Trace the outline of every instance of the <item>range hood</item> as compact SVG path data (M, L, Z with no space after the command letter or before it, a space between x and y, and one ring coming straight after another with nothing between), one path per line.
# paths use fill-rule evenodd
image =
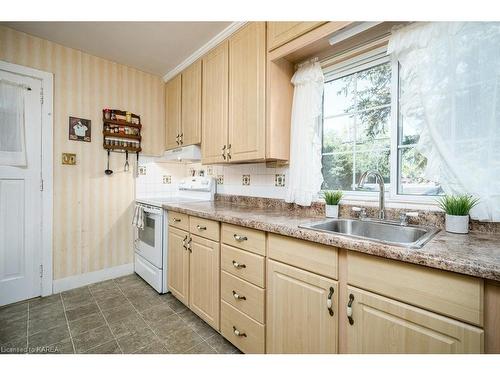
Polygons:
M185 161L189 162L194 161L201 161L201 150L200 146L196 145L187 146L178 148L166 151L163 156L162 160L173 161L183 162Z

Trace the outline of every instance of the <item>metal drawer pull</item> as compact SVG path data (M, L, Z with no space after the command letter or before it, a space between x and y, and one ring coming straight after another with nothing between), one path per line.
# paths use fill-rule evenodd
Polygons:
M347 307L347 315L349 322L350 325L353 325L354 323L354 321L352 317L352 304L354 300L354 296L355 295L351 294L349 295L349 299Z
M190 245L192 241L192 238L190 237L188 242L187 243L187 249L192 253L191 245Z
M246 333L243 333L238 330L234 325L233 328L233 332L235 336L242 337L247 337Z
M187 234L184 239L182 241L183 246L187 251L186 241L188 237Z
M233 235L233 236L235 240L240 242L248 240L249 239L245 236L243 236L236 234Z
M181 222L181 219L177 218L173 218L173 222Z
M202 226L198 225L195 227L199 230L205 230L208 228L206 226Z
M245 296L241 296L233 290L232 292L233 296L236 300L246 300L246 297Z
M225 149L226 151L226 146L225 144L222 148L222 156L224 160L226 160Z
M334 292L334 288L332 287L330 287L329 290L329 292L327 300L327 306L330 316L333 316L334 314L334 312L332 308L332 297Z
M238 269L246 268L246 265L244 264L240 264L237 262L233 260L232 263L235 268Z

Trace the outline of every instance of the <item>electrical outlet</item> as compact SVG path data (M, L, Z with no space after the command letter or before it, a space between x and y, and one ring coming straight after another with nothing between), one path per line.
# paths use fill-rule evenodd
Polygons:
M139 166L138 169L139 175L146 175L146 166Z
M62 156L62 164L65 165L76 165L76 154L70 153L63 153Z
M223 185L224 183L224 176L222 175L218 175L217 178L217 184L219 185Z
M207 169L207 176L213 176L213 168L212 166L208 166Z
M275 174L275 186L278 187L284 187L285 185L285 175L283 174Z
M163 175L163 184L171 184L171 176L169 175Z
M245 186L249 186L250 184L250 175L242 175L242 185Z

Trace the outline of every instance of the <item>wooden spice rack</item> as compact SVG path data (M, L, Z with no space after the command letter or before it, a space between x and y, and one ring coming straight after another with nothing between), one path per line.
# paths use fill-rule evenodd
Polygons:
M104 149L116 152L125 152L125 151L138 153L142 151L141 144L142 137L141 134L142 125L140 120L140 116L132 113L131 118L132 122L126 121L126 111L114 109L109 109L110 114L109 118L106 118L106 110L103 110L103 145ZM114 131L119 128L118 132ZM116 118L112 118L113 114Z

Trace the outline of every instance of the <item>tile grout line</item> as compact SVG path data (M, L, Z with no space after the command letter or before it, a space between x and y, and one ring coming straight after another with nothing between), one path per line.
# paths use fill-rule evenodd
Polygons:
M106 324L106 325L110 331L121 353L124 354L122 349L119 343L104 314L102 310L90 287L89 286L89 291L97 306ZM87 350L88 351L105 343L104 343L97 345L94 347ZM114 281L113 279L113 283L115 284Z
M69 324L68 318L67 317L66 310L64 302L62 295L62 293L59 293L59 294L63 308L64 313L68 330L69 334L73 349L73 353L76 354L76 350L72 335L71 330Z
M118 283L117 284L115 280L115 283L123 295L132 306L142 320L146 325L152 332L154 335L162 344L163 346L163 341L156 333L151 327L148 322L144 319L141 313L137 309L132 302L125 294ZM138 349L133 353L135 353L140 350L148 346L146 344L145 346ZM170 352L166 346L164 345L168 352L170 353ZM166 302L162 302L162 304L166 304ZM173 314L176 314L175 310Z

